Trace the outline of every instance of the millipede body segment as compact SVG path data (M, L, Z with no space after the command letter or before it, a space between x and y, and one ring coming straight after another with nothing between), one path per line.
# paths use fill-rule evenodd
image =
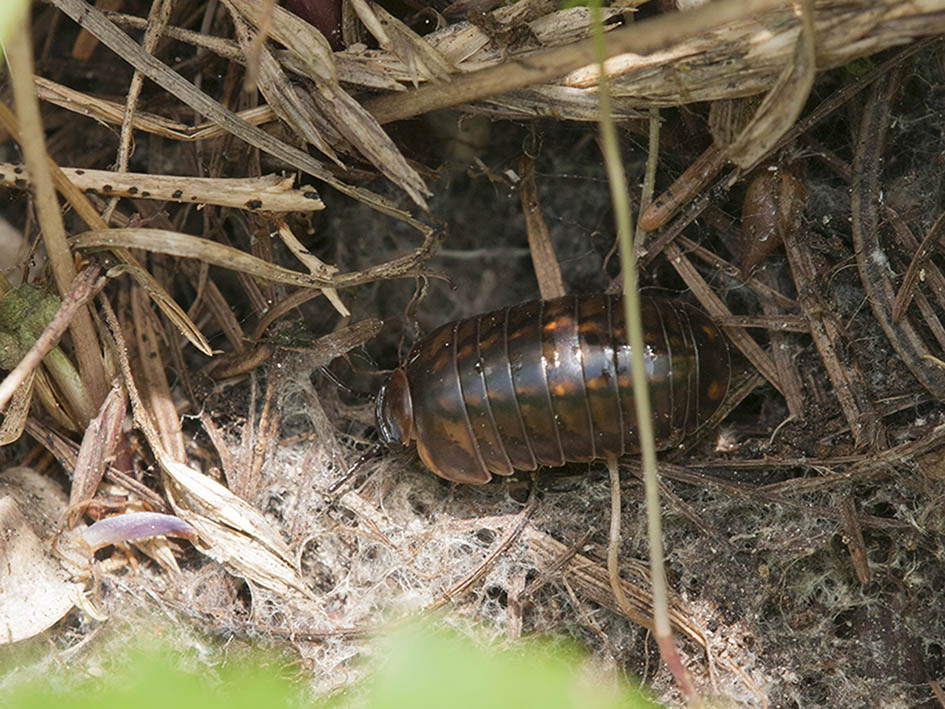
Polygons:
M378 394L376 408L378 429L385 444L405 446L415 440L421 460L435 473L451 481L483 484L494 475L633 453L639 449L622 295L594 294L529 302L442 325L415 344L405 364L394 372ZM678 300L644 297L641 302L646 378L649 385L657 447L672 447L701 426L717 410L729 389L731 362L726 338L703 312Z

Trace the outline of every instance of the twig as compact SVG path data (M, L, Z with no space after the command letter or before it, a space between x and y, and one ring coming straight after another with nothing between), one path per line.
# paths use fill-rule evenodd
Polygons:
M20 362L0 383L0 411L4 408L15 390L23 383L28 373L34 370L73 321L80 308L104 286L105 278L99 278L101 267L97 264L90 264L72 282L71 287L54 317ZM92 405L87 399L85 405Z
M64 167L61 172L79 189L96 191L104 195L205 205L210 204L257 212L283 212L298 211L305 212L323 209L324 205L316 192L310 189L293 189L294 178L274 174L253 178L205 178L185 176L122 172ZM29 185L30 173L21 166L13 163L0 163L0 186L24 188Z

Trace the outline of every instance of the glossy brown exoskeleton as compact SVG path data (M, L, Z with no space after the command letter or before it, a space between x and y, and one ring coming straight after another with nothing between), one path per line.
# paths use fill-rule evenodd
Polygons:
M508 475L516 471L638 452L635 412L622 295L585 295L530 302L443 325L415 344L404 366L394 371L375 401L377 424L382 440L389 445L416 443L421 459L433 472L451 481L480 484L488 482L493 474ZM646 350L644 354L658 448L672 447L703 424L717 409L727 393L731 375L731 363L726 338L706 315L690 305L666 299L642 298L641 309Z

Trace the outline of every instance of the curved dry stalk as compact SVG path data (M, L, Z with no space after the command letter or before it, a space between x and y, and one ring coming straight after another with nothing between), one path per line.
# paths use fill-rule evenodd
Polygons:
M230 246L192 235L168 230L129 227L125 228L91 230L70 238L72 246L79 249L108 248L137 249L179 257L197 259L205 263L245 273L270 281L303 287L330 288L348 287L386 278L394 278L412 274L432 251L435 241L435 232L429 230L423 245L412 254L358 271L335 275L308 274L276 265Z
M907 316L897 321L892 316L895 298L895 291L880 239L880 218L882 157L890 122L891 105L902 76L902 69L891 73L886 80L877 82L870 90L858 132L854 157L852 190L851 194L852 234L857 265L870 307L892 346L916 379L938 400L945 400L945 371L925 359L929 349L920 332Z
M632 219L624 170L622 164L616 130L609 112L610 100L608 79L602 67L608 53L596 3L591 6L597 17L593 23L596 57L602 68L600 92L601 122L600 126L603 155L616 217L623 276L625 319L630 350L635 409L644 474L652 582L654 634L662 657L689 702L698 706L702 702L675 648L669 617L668 598L664 568L657 473L656 447L644 358L644 348L635 250L632 241ZM610 458L612 500L617 509L612 511L612 552L608 554L609 566L612 554L616 565L616 541L619 537L619 476L615 459ZM619 576L615 579L615 567L611 572L611 583L619 589Z

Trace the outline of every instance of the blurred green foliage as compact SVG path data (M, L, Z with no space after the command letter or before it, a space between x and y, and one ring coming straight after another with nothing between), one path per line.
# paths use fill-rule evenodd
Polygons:
M327 701L308 701L299 679L305 675L264 654L194 673L181 670L181 655L169 650L144 652L118 662L104 677L68 683L57 677L59 688L33 683L8 693L1 705L10 709L87 709L188 709L260 709L264 707L302 707L396 709L431 707L500 709L539 706L545 709L602 709L655 706L624 685L604 680L582 665L579 653L534 643L518 643L510 650L479 646L468 639L423 625L406 629L379 643L374 654L376 668L365 682ZM297 682L287 679L290 672Z
M140 653L128 658L102 678L83 680L73 687L64 682L55 688L37 683L12 691L1 704L11 709L92 709L180 709L191 707L206 709L257 709L274 706L301 706L299 689L284 679L277 678L272 664L266 662L260 667L239 663L197 674L180 669L177 653L164 650ZM57 686L63 678L57 678Z
M407 707L448 707L452 709L541 707L545 709L607 709L619 707L656 707L625 685L604 681L589 668L581 669L582 658L576 651L529 642L518 643L506 650L478 646L468 639L444 632L435 632L424 626L407 628L393 637L389 654L380 670L368 683L368 706L374 709L403 709Z

